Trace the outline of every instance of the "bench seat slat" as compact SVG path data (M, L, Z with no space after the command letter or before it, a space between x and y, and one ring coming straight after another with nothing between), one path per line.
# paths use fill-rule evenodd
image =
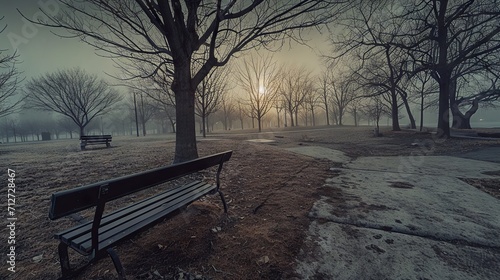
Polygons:
M104 216L101 221L101 227L106 225L127 215L131 212L135 212L159 201L164 199L169 196L178 196L188 191L199 184L203 183L199 181L194 181L188 184L168 190L157 195L143 200L139 202L129 205L127 207L119 209L115 211ZM55 234L53 238L60 239L63 235L66 240L67 244L72 240L86 233L90 230L92 226L92 222L88 222Z
M150 215L153 213L148 213L147 219L142 217L121 226L121 227L113 229L113 232L110 232L109 237L99 242L98 248L101 250L115 245L114 244L118 241L122 240L128 236L133 234L137 231L141 231L146 228L152 226L168 217L169 215L174 213L181 208L202 197L208 193L213 189L211 187L204 192L199 192L190 197L187 197L183 200L179 200L177 203L165 208L154 215ZM81 245L81 248L87 251L89 251L91 247L91 242L90 240L85 243Z
M145 227L154 225L158 221L162 220L167 215L214 190L216 186L200 182L194 182L183 187L177 188L139 202L128 207L109 214L103 218L99 231L99 251L111 246L116 242L128 236ZM56 237L76 250L83 254L87 254L91 252L91 222L84 225L75 227L63 233L56 234Z

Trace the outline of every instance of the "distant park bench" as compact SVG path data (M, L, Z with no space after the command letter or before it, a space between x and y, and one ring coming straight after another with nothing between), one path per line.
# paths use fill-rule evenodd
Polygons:
M55 234L54 237L60 241L58 249L62 274L61 279L67 279L75 276L92 263L107 255L111 257L120 279L125 279L125 274L118 256L112 248L120 242L129 238L143 230L151 227L164 219L172 217L189 204L208 194L219 194L223 204L225 213L227 213L227 205L220 189L220 174L224 163L230 159L233 151L228 151L186 162L158 168L147 171L58 192L52 194L49 216L51 220L71 215L95 206L93 221L86 222ZM215 175L215 185L199 181L194 181L184 185L169 189L145 199L109 213L103 214L106 203L117 199L214 166L219 166ZM68 253L68 246L80 254L91 257L88 263L76 269L71 269Z
M112 136L110 135L85 135L80 137L81 142L80 145L82 150L85 150L86 145L102 144L106 144L107 147L110 147L110 143L112 140Z

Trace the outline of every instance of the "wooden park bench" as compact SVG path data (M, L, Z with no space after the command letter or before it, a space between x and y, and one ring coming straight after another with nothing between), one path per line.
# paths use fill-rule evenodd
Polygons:
M110 143L112 140L112 136L110 135L85 135L80 137L80 142L81 150L85 150L86 145L102 144L106 144L107 147L110 147Z
M55 234L54 237L60 241L58 249L62 274L61 279L68 279L78 274L90 264L107 255L111 257L120 279L125 279L125 273L118 257L112 247L125 240L167 218L172 217L189 204L208 194L219 194L223 204L225 213L227 213L227 206L222 192L220 188L220 174L224 163L230 159L232 151L224 152L173 165L158 168L147 171L62 191L52 194L49 216L52 221L70 215L95 206L94 220L70 228ZM219 166L215 175L215 185L199 181L194 181L187 184L169 189L145 199L109 213L103 214L106 203L187 175L209 168L214 166ZM68 253L68 246L83 255L90 256L88 263L76 269L71 268Z

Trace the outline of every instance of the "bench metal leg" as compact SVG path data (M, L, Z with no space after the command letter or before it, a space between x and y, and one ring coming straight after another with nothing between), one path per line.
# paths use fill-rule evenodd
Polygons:
M65 279L71 275L72 273L70 266L68 251L68 245L64 244L65 243L60 242L58 248L58 250L60 262L62 274L62 278L60 279Z
M62 276L57 280L64 280L71 279L78 275L94 261L95 261L95 257L89 261L84 265L75 269L72 269L70 265L69 257L68 252L68 245L62 242L60 242L58 247L58 251L59 255L62 274Z
M224 213L227 213L228 210L226 201L225 200L224 196L221 190L219 188L218 192L220 196L223 203L224 209Z
M111 258L118 274L118 279L122 280L126 280L125 273L122 265L117 254L116 253L112 248L110 248L106 250L108 254Z

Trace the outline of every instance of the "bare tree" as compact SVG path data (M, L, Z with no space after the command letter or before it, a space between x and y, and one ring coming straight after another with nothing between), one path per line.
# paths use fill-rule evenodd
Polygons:
M290 117L290 125L293 126L298 125L298 112L303 104L306 97L310 90L312 90L311 85L311 71L303 67L299 68L290 66L285 68L288 70L283 70L282 78L282 82L280 90L280 95L283 99L285 104L285 108L288 112Z
M359 124L360 119L363 114L362 110L363 104L362 99L358 97L359 98L354 98L350 103L347 110L352 116L354 121L354 125L357 127Z
M229 92L225 91L221 98L220 107L223 114L223 119L222 121L224 126L224 130L227 130L232 128L232 121L236 112L236 105L234 101L235 100L230 97Z
M80 136L83 136L85 127L96 117L105 114L120 98L118 92L110 88L106 82L100 79L95 75L91 75L78 68L68 70L60 71L36 78L31 79L26 85L24 92L27 104L31 108L56 112L68 117L80 128Z
M71 119L66 117L62 117L57 119L57 124L61 129L67 133L69 133L71 139L73 139L73 132L77 132L76 131L78 128L75 124Z
M227 68L213 69L199 85L196 92L195 113L201 118L202 128L203 137L206 137L206 131L208 127L207 120L209 116L217 111L219 107L222 97L225 93L227 89Z
M342 56L347 53L355 56L359 60L364 62L361 66L361 74L356 78L360 84L369 87L376 88L375 94L389 93L390 97L393 130L400 130L399 115L400 100L404 104L412 128L415 128L415 121L409 105L409 97L405 87L408 75L408 62L411 58L405 49L400 47L400 42L399 34L406 32L406 27L403 23L403 19L393 16L396 11L401 8L398 1L362 1L360 5L356 5L344 20L347 31L339 34L333 41L337 51L341 51Z
M237 101L238 107L237 105L238 113L237 112L240 123L242 131L244 128L244 116L246 115L245 108L243 102L244 101L239 100Z
M463 64L456 68L456 74L452 76L451 83L450 109L453 118L452 127L459 129L471 129L470 119L478 110L480 106L487 106L494 105L496 101L500 100L500 92L497 88L499 84L499 77L498 70L488 69L485 71L481 71L482 69L473 69L476 67L470 67L470 71L464 71L464 67L471 65ZM464 113L461 112L465 109Z
M37 22L51 27L66 29L111 57L125 58L136 63L153 64L154 71L150 75L163 71L173 76L172 89L175 95L177 120L176 148L174 162L189 160L197 157L195 126L195 92L197 87L213 68L225 65L235 53L290 38L301 41L300 35L296 31L328 22L342 8L351 3L343 0L329 1L310 0L290 1L220 1L183 1L149 0L124 1L116 0L86 0L84 5L70 0L60 0L62 12L56 16L46 15L50 22Z
M135 128L135 116L131 116L136 114L134 114L132 106L130 105L131 101L129 99L125 99L113 106L113 110L110 112L109 117L113 134L119 134L126 135L131 134L131 127L134 126Z
M276 110L277 124L279 128L281 125L281 118L280 113L283 111L286 113L285 107L285 102L278 96L275 100L273 105ZM286 121L286 120L285 121L285 123L282 125L285 126ZM286 115L285 118L286 119Z
M161 74L163 75L158 75L152 76L146 79L132 80L127 83L127 87L131 88L134 91L138 92L147 96L156 103L155 106L160 112L154 115L157 117L166 117L170 124L173 132L175 133L176 129L176 122L175 97L173 93L170 88L171 86L171 77Z
M320 77L318 81L318 87L317 89L319 93L321 101L320 103L322 107L325 111L326 116L326 120L328 127L330 124L330 114L329 107L330 99L331 92L329 86L329 81L330 79L329 74L330 72L326 70L323 73Z
M246 103L250 108L251 117L257 119L259 132L262 130L262 119L272 108L278 94L280 85L280 78L281 72L279 66L273 60L272 56L253 56L249 59L245 59L242 66L238 67L238 81L241 87L246 91L247 95Z
M9 118L5 119L5 130L7 131L7 137L10 137L8 132L11 132L10 136L11 135L12 135L15 143L17 143L17 139L19 135L19 131L20 129L19 124L20 126L18 119ZM7 142L9 142L8 138L7 138Z
M459 1L437 0L414 0L403 4L399 1L366 1L355 8L355 12L348 14L349 24L345 26L353 32L348 32L342 41L347 43L347 52L357 46L364 46L372 52L361 52L362 59L371 58L375 46L380 52L380 56L384 51L388 68L388 81L381 80L380 85L386 85L394 98L396 92L400 95L408 113L412 126L414 122L408 103L408 96L405 89L405 74L399 74L410 70L414 73L422 71L430 71L439 85L438 112L438 137L450 137L450 107L455 128L463 124L467 127L468 119L476 106L471 102L471 109L465 114L460 113L456 101L462 99L457 96L458 79L475 76L498 65L498 53L500 49L500 2L496 0ZM493 100L485 94L473 94L472 98L479 102ZM393 126L397 120L394 115L398 102L392 101Z
M137 99L138 116L139 120L140 120L142 129L143 136L146 136L147 132L146 131L146 126L147 122L153 118L157 113L159 108L158 107L155 103L149 96L145 96L141 93L138 101Z
M4 138L5 143L9 143L10 141L10 129L9 122L10 124L10 120L7 116L7 118L4 118L0 119L0 130L2 134L2 138Z
M20 74L16 67L17 57L18 57L16 53L9 55L4 55L5 50L0 50L0 118L16 112L19 108L23 98L16 98L18 86L22 80L19 76ZM0 35L8 27L6 26L0 28ZM0 20L1 21L5 17L1 17Z
M430 71L422 71L414 73L409 81L408 90L414 92L414 96L418 97L418 102L420 113L420 119L419 130L423 132L424 111L432 105L437 104L437 99L434 103L434 100L429 100L429 98L435 95L439 92L437 85L433 80L430 74Z
M335 110L338 121L338 125L343 125L343 117L347 111L350 104L356 97L356 91L357 87L355 77L352 73L345 73L335 76L331 75L330 84L332 90L331 99L331 103Z
M31 135L32 141L39 141L42 132L50 131L53 130L56 123L53 118L52 113L44 112L36 110L31 110L27 109L22 111L16 118L18 121L19 130L18 128L17 131L22 133L24 138L24 142L28 140L28 136ZM75 126L73 123L73 129Z
M376 126L375 132L375 136L379 137L379 124L381 117L385 115L390 116L391 116L391 108L388 107L383 103L382 98L380 95L372 95L369 100L369 102L365 105L363 109L366 116L375 122Z
M316 122L315 111L319 103L319 101L321 97L315 89L314 89L312 81L310 81L307 86L306 91L306 95L304 101L304 105L306 116L306 120L307 120L307 115L309 111L311 114L311 120L312 126L316 126ZM306 121L306 125L307 125L307 121Z
M412 31L400 36L407 38L402 46L409 51L418 67L418 71L431 70L433 78L439 83L438 116L438 137L450 137L450 97L455 97L456 79L460 75L459 67L469 73L471 66L483 66L487 68L494 64L498 64L497 55L500 48L500 1L496 0L459 1L437 0L426 1L422 0L414 0L413 5L408 3L398 17L405 19L407 25L412 27Z

